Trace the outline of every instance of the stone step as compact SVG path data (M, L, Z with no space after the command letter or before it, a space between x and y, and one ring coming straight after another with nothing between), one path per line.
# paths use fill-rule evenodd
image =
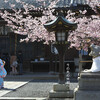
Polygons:
M14 79L42 79L46 80L51 79L58 79L58 75L7 75L5 78L5 80L7 80L11 79L9 80Z
M39 98L27 97L0 97L0 100L48 100L45 98Z

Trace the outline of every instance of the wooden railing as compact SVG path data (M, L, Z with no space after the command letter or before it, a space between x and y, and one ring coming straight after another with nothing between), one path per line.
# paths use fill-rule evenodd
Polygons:
M82 56L83 55L79 54L79 75L83 69L82 68L82 63L86 63L93 62L92 60L84 60L83 61Z
M92 62L92 60L88 60L86 61L80 61L80 63Z

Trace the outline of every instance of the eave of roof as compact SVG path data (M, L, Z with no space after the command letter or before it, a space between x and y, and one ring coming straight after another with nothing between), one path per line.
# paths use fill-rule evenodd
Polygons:
M74 4L72 5L77 4L86 4L86 0L60 0L57 5L58 6L67 6L71 4ZM7 9L11 9L11 6L10 8L9 3L15 4L15 7L18 8L22 8L22 4L21 6L19 2L18 4L15 0L10 0L6 3L5 4L4 0L0 0L0 8L1 8L5 9L3 8ZM33 4L35 6L39 6L39 4L40 3L36 2L36 0L20 0L29 4ZM50 1L53 1L53 0L49 0L49 1L47 0L46 4L48 5L48 3L50 3Z

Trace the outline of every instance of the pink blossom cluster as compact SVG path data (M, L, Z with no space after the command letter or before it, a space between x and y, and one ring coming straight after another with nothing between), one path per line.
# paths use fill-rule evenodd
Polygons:
M55 37L53 32L52 33L50 33L44 28L44 25L46 22L50 20L54 20L55 19L55 16L52 16L52 9L51 9L53 7L53 5L55 5L58 2L57 0L56 1L54 1L52 3L50 3L50 5L48 6L48 10L46 8L45 9L43 9L45 7L45 5L43 5L44 7L43 8L37 8L37 7L35 7L34 5L28 4L20 0L16 0L17 3L20 3L22 5L25 11L24 12L21 9L16 9L16 8L14 8L15 7L15 4L10 4L10 5L13 11L14 11L14 13L12 13L5 10L4 12L0 11L0 14L2 16L2 18L4 18L5 21L7 21L8 24L6 25L9 26L13 30L14 33L21 34L21 35L27 35L27 37L25 39L21 39L21 42L24 41L28 42L28 41L34 42L34 41L42 41L43 40L45 44L48 44L49 43L49 41L54 41L55 40ZM30 10L40 10L43 9L43 16L40 17L36 17L35 18L30 14ZM37 0L37 2L46 2L42 0ZM5 0L5 2L8 2L9 0ZM26 17L24 18L24 15L26 15Z
M92 15L90 19L90 16L89 18L85 17L76 19L76 22L79 23L76 30L70 33L69 38L70 43L71 41L71 47L73 47L73 46L77 48L78 49L83 49L88 50L88 46L90 46L90 44L95 43L93 44L100 45L100 17L98 16Z
M14 13L11 13L7 11L2 12L1 10L0 15L9 23L7 24L14 32L15 33L24 35L28 35L27 36L25 39L21 39L21 41L29 41L33 42L36 41L40 41L44 40L44 43L47 44L50 42L48 41L55 41L55 39L54 32L50 33L44 28L44 24L49 21L54 20L56 17L52 15L53 9L51 8L56 7L56 4L61 0L52 0L48 1L49 3L49 5L46 4L47 1L45 0L37 0L35 1L43 3L42 8L41 7L39 8L36 7L32 4L28 4L20 0L16 0L16 2L22 4L25 11L23 13L21 9L18 9L20 10L14 8L15 6L14 4L10 4ZM75 13L73 13L70 11L68 11L68 15L65 17L69 20L73 22L77 23L77 26L78 25L76 30L72 32L70 30L69 35L68 41L72 42L71 43L71 47L76 47L76 49L80 49L82 48L86 50L87 50L88 46L92 43L100 45L100 16L98 14L96 15L92 15L88 17L84 16L80 17L74 17ZM34 17L30 14L30 10L39 10L42 9L43 11L43 16L39 17ZM96 10L95 9L97 5L98 7L100 2L97 0L87 0L88 4L92 7L95 12L97 13ZM79 12L83 15L87 12L85 11L81 11ZM9 1L10 0L5 0L5 2ZM23 15L26 15L26 17L23 17Z

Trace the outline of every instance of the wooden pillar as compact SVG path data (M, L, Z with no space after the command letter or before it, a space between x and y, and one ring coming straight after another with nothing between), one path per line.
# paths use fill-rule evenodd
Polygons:
M14 50L15 54L16 56L17 46L17 34L15 34L15 52Z
M83 55L79 54L79 75L81 73L82 69L82 61L81 63L82 59L82 56Z

